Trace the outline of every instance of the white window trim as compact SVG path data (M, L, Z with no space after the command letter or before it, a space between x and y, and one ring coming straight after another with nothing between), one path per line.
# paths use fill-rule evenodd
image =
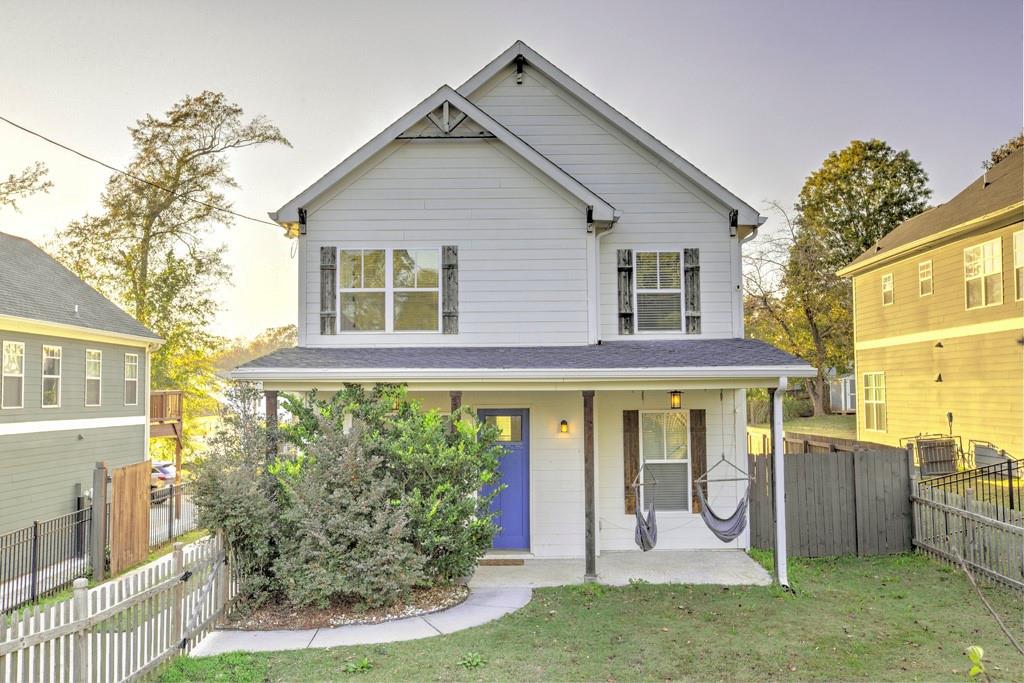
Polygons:
M63 368L62 347L55 345L47 345L43 344L41 354L41 380L40 385L41 389L40 402L41 408L45 409L60 408L62 401L62 376ZM57 379L57 403L53 405L49 405L45 404L45 389L46 379L53 379ZM56 359L58 360L58 374L54 375L47 375L45 369L47 356L46 355L48 349L55 349L57 353Z
M659 515L692 514L692 470L690 422L691 418L690 409L663 409L661 410L638 410L638 438L639 444L638 453L639 461L638 466L640 467L649 462L659 464L680 464L685 463L687 471L687 480L689 489L686 496L686 510L658 510ZM643 414L665 414L685 412L686 416L686 439L687 457L683 459L670 459L648 460L644 459L643 438ZM641 509L645 509L644 494L645 487L640 487L639 502ZM663 432L666 444L667 440Z
M1024 229L1014 233L1012 238L1013 242L1013 274L1015 293L1015 301L1020 301L1024 300L1024 287L1019 286L1017 275L1017 270L1024 267Z
M408 246L394 247L368 246L346 246L336 245L338 251L336 280L338 284L336 296L337 320L338 334L351 335L392 334L398 335L417 334L441 334L443 327L443 260L442 247L427 246L423 247ZM427 330L394 330L394 292L430 292L435 290L431 288L401 288L393 286L393 252L397 250L436 250L438 255L437 316L437 329ZM384 251L385 267L385 288L344 288L340 286L341 268L341 251ZM385 307L384 316L385 328L381 330L343 330L341 322L342 315L341 298L343 294L352 292L361 293L384 293Z
M0 409L9 410L13 410L24 409L25 375L25 366L26 362L25 353L25 343L21 342L6 340L0 340ZM21 377L21 393L19 405L15 406L5 406L3 391L3 379L7 377ZM21 375L6 374L3 370L5 349L8 344L12 344L21 348Z
M102 407L102 382L103 354L102 350L94 349L86 349L85 356L85 368L84 405L87 407ZM89 377L89 353L99 353L100 372L98 377ZM88 382L91 380L98 380L99 384L98 397L98 402L94 404L88 403Z
M139 355L135 353L125 353L124 362L124 406L137 406L139 394ZM135 401L130 403L127 401L128 391L128 383L132 381L135 385ZM129 358L134 359L134 363L136 376L134 379L129 379L127 371Z
M887 404L887 388L885 380L885 371L877 372L866 372L862 374L864 387L861 393L864 410L864 427L865 431L884 433L887 432L888 413ZM879 404L886 407L886 411L885 424L882 429L867 427L867 421L868 405L874 406ZM869 375L881 377L882 381L882 389L885 393L885 397L882 401L872 400L868 401L867 378ZM875 391L877 391L877 387L874 387Z
M895 301L894 286L894 276L892 272L882 274L881 280L882 298L882 306L884 307L893 305ZM891 301L886 302L886 293L891 294Z
M1001 238L992 239L963 248L964 301L965 311L978 310L1003 304L1005 294L1004 289ZM982 274L969 279L966 272L967 264L967 252L973 249L981 249L982 253L981 259L982 265ZM1000 296L998 301L988 302L983 280L990 275L999 275L1000 283ZM982 290L983 304L971 307L968 301L968 281L977 279L982 280ZM984 270L984 245L995 244L998 252L994 260L999 269L988 274Z
M934 278L933 263L931 259L918 262L919 299L921 297L931 296L934 292ZM928 272L928 277L922 277L922 267L927 266ZM929 291L926 293L922 292L922 285L927 281Z
M633 293L633 333L639 335L672 335L685 333L686 327L685 292L685 270L683 249L671 248L647 248L639 249L633 248L633 257L632 287ZM656 293L673 294L678 291L680 298L680 330L639 330L639 293ZM679 258L679 269L680 285L678 290L674 288L658 289L640 289L637 281L638 269L638 257L639 253L677 253ZM660 274L660 257L658 269Z

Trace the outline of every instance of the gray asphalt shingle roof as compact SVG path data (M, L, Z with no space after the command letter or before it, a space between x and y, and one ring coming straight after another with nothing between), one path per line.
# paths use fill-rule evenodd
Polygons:
M0 232L0 294L0 314L53 323L69 325L159 340L158 336L137 321L31 242L25 239Z
M237 369L325 369L488 369L574 369L739 367L750 366L807 367L803 361L764 342L748 339L704 339L671 341L617 341L585 346L444 347L359 348L319 348L297 347L280 350L244 364Z

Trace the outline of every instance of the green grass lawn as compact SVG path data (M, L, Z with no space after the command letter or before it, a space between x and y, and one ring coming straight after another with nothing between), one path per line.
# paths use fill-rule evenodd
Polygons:
M160 676L162 681L549 680L898 680L965 680L969 664L963 650L974 643L983 647L991 679L1020 681L1024 660L1010 647L961 574L922 556L905 555L880 558L847 558L792 561L791 574L796 596L772 587L655 586L643 585L615 588L592 586L536 590L533 601L521 610L489 624L447 636L384 645L267 653L240 653L208 658L180 658ZM1021 633L1023 602L1007 590L984 589L1012 628Z

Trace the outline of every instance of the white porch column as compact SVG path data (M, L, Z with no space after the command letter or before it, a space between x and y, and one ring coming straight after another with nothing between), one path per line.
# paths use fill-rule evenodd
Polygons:
M786 377L779 377L778 389L769 389L771 401L771 430L774 491L775 543L775 580L781 586L788 587L786 520L783 412L783 396L788 383Z

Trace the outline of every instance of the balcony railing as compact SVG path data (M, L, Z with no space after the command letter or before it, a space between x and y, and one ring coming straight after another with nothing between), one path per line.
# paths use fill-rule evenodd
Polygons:
M165 436L180 437L182 420L183 392L179 390L157 390L150 393L150 428L151 436L156 437Z

